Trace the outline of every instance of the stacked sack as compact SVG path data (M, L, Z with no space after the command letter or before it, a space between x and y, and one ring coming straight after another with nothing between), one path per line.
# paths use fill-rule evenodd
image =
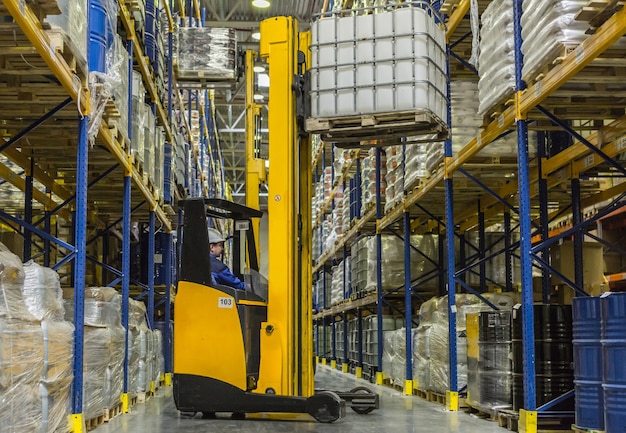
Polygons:
M404 191L404 181L405 175L404 154L405 150L403 146L389 146L385 148L386 160L386 168L387 168L385 176L386 187L385 194L385 204L384 209L386 213L397 204L402 198Z
M404 190L408 191L415 187L418 179L425 179L429 178L443 160L444 156L444 145L441 141L434 143L429 143L409 144L405 146L405 165ZM407 140L412 139L409 136Z
M420 311L420 325L413 334L413 376L420 389L429 390L442 394L449 389L449 353L448 330L448 298L446 296L439 298L434 298L422 304ZM461 389L467 385L467 350L466 315L483 311L492 311L490 307L476 296L468 294L456 294L456 300L457 312L456 316L457 346L457 374L458 388ZM482 296L501 310L510 310L519 300L519 295L512 293L486 293Z
M512 94L515 88L515 70L513 20L513 3L508 1L494 1L487 7L481 17L482 25L480 34L479 79L479 114L483 116L504 99L508 95Z
M565 54L566 48L574 48L583 42L588 36L586 32L589 27L589 23L584 21L576 21L575 16L590 2L586 0L555 0L548 2L541 0L524 0L523 5L523 12L521 20L523 41L522 46L522 52L524 56L524 63L522 71L523 78L528 81L535 79L538 73L561 55Z
M361 215L364 215L370 207L374 206L376 202L376 169L376 148L370 148L362 161L361 180ZM386 184L385 180L387 171L387 162L385 152L381 151L380 164L381 162L380 173L380 188L381 200L385 195Z
M125 330L121 324L121 297L114 288L106 287L91 287L85 289L84 323L83 400L83 414L86 419L91 419L103 415L106 409L113 409L120 403L120 399L123 389L123 365L125 353ZM65 301L66 317L73 318L74 301L70 298Z
M67 429L67 417L70 412L70 397L72 378L72 371L74 327L63 319L62 295L58 274L54 271L31 262L22 265L21 260L0 243L0 403L0 433L29 432L53 432Z
M345 299L349 299L351 292L351 257L346 257L345 262L345 273L344 270L344 260L340 261L338 265L333 267L332 271L331 292L331 305L337 304Z

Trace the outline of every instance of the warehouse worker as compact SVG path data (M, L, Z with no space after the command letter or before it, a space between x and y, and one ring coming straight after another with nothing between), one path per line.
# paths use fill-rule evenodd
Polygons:
M246 287L244 282L243 282L233 274L226 264L225 264L217 258L222 255L224 248L224 244L225 240L219 231L213 228L208 228L210 250L211 270L212 276L216 284L224 285L241 290L245 290Z

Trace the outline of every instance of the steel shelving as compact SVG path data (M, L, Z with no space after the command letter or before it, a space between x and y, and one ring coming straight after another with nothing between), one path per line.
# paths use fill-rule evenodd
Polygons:
M463 281L463 274L484 262L485 256L472 263L455 264L454 248L456 236L464 242L463 233L479 228L479 233L495 223L502 224L505 230L505 247L503 253L508 257L519 256L521 261L525 359L524 381L526 388L525 408L531 418L545 408L537 408L534 386L534 335L532 327L533 288L531 278L532 267L541 267L545 282L550 273L557 274L539 254L561 239L573 236L578 239L575 251L577 280L564 282L578 293L583 294L581 272L582 255L580 241L585 236L594 237L608 246L607 242L587 231L590 226L623 206L626 188L622 182L609 187L580 191L579 177L624 176L623 162L615 159L626 151L626 119L623 112L603 110L603 105L613 107L619 103L620 94L587 95L584 107L568 110L561 107L575 96L565 85L572 82L599 82L597 65L608 67L624 65L623 58L610 52L611 47L626 33L626 10L618 10L577 48L544 74L543 78L526 86L521 77L521 35L520 30L521 0L511 0L515 8L517 91L511 96L513 103L494 116L487 126L455 155L447 142L444 167L425 182L407 190L401 204L385 214L373 212L358 220L361 227L351 229L333 248L322 255L314 267L314 272L336 257L344 246L351 243L364 224L375 221L377 235L390 228L415 227L437 221L446 235L447 249L447 293L470 289ZM447 39L451 51L450 62L460 62L465 70L451 67L451 76L471 76L466 62L453 52L468 46L469 21L466 17L470 7L470 0L452 1L443 2L442 11L447 13ZM518 133L518 154L514 164L519 173L507 182L488 182L481 175L481 164L500 174L512 168L499 158L479 159L477 154L495 140L513 129ZM555 155L539 154L539 159L529 160L527 150L529 128L536 130L564 129L577 142ZM376 301L380 318L382 298L372 297L344 303L322 310L314 318L319 320L366 308ZM450 320L450 393L458 393L454 370L456 363L454 320ZM573 215L571 226L558 232L551 230L553 222L569 213ZM597 122L574 127L559 119L555 111L569 120L589 120ZM454 297L449 296L449 313L452 318L455 312ZM508 268L505 290L513 289ZM590 216L582 217L583 209L595 208ZM513 242L511 232L519 232L521 241ZM405 292L406 312L410 295L409 289ZM452 394L449 405L453 410L456 394ZM323 159L321 152L314 160L319 164ZM483 277L480 284L483 291L486 285ZM481 9L490 2L480 1ZM452 40L459 31L463 36ZM544 290L544 303L549 299ZM597 119L609 119L600 124ZM455 227L454 232L445 227ZM483 235L478 238L484 244ZM558 192L564 187L565 194Z

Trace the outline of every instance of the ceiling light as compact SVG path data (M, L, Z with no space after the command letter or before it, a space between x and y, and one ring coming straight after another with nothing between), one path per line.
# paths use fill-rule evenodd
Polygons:
M252 39L256 40L260 40L261 36L261 35L259 31L255 31L257 32L252 33L251 38L252 36Z
M270 6L270 1L268 0L252 0L252 6L259 8L266 8Z
M262 101L264 98L262 94L256 93L253 97L255 101Z

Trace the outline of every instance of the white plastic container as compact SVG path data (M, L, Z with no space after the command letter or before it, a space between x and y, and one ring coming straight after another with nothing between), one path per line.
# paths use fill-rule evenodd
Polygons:
M447 101L445 96L447 80L446 73L445 34L427 10L412 6L408 6L376 13L357 15L323 17L312 23L311 118L325 118L404 111L427 110L441 120L446 119Z

